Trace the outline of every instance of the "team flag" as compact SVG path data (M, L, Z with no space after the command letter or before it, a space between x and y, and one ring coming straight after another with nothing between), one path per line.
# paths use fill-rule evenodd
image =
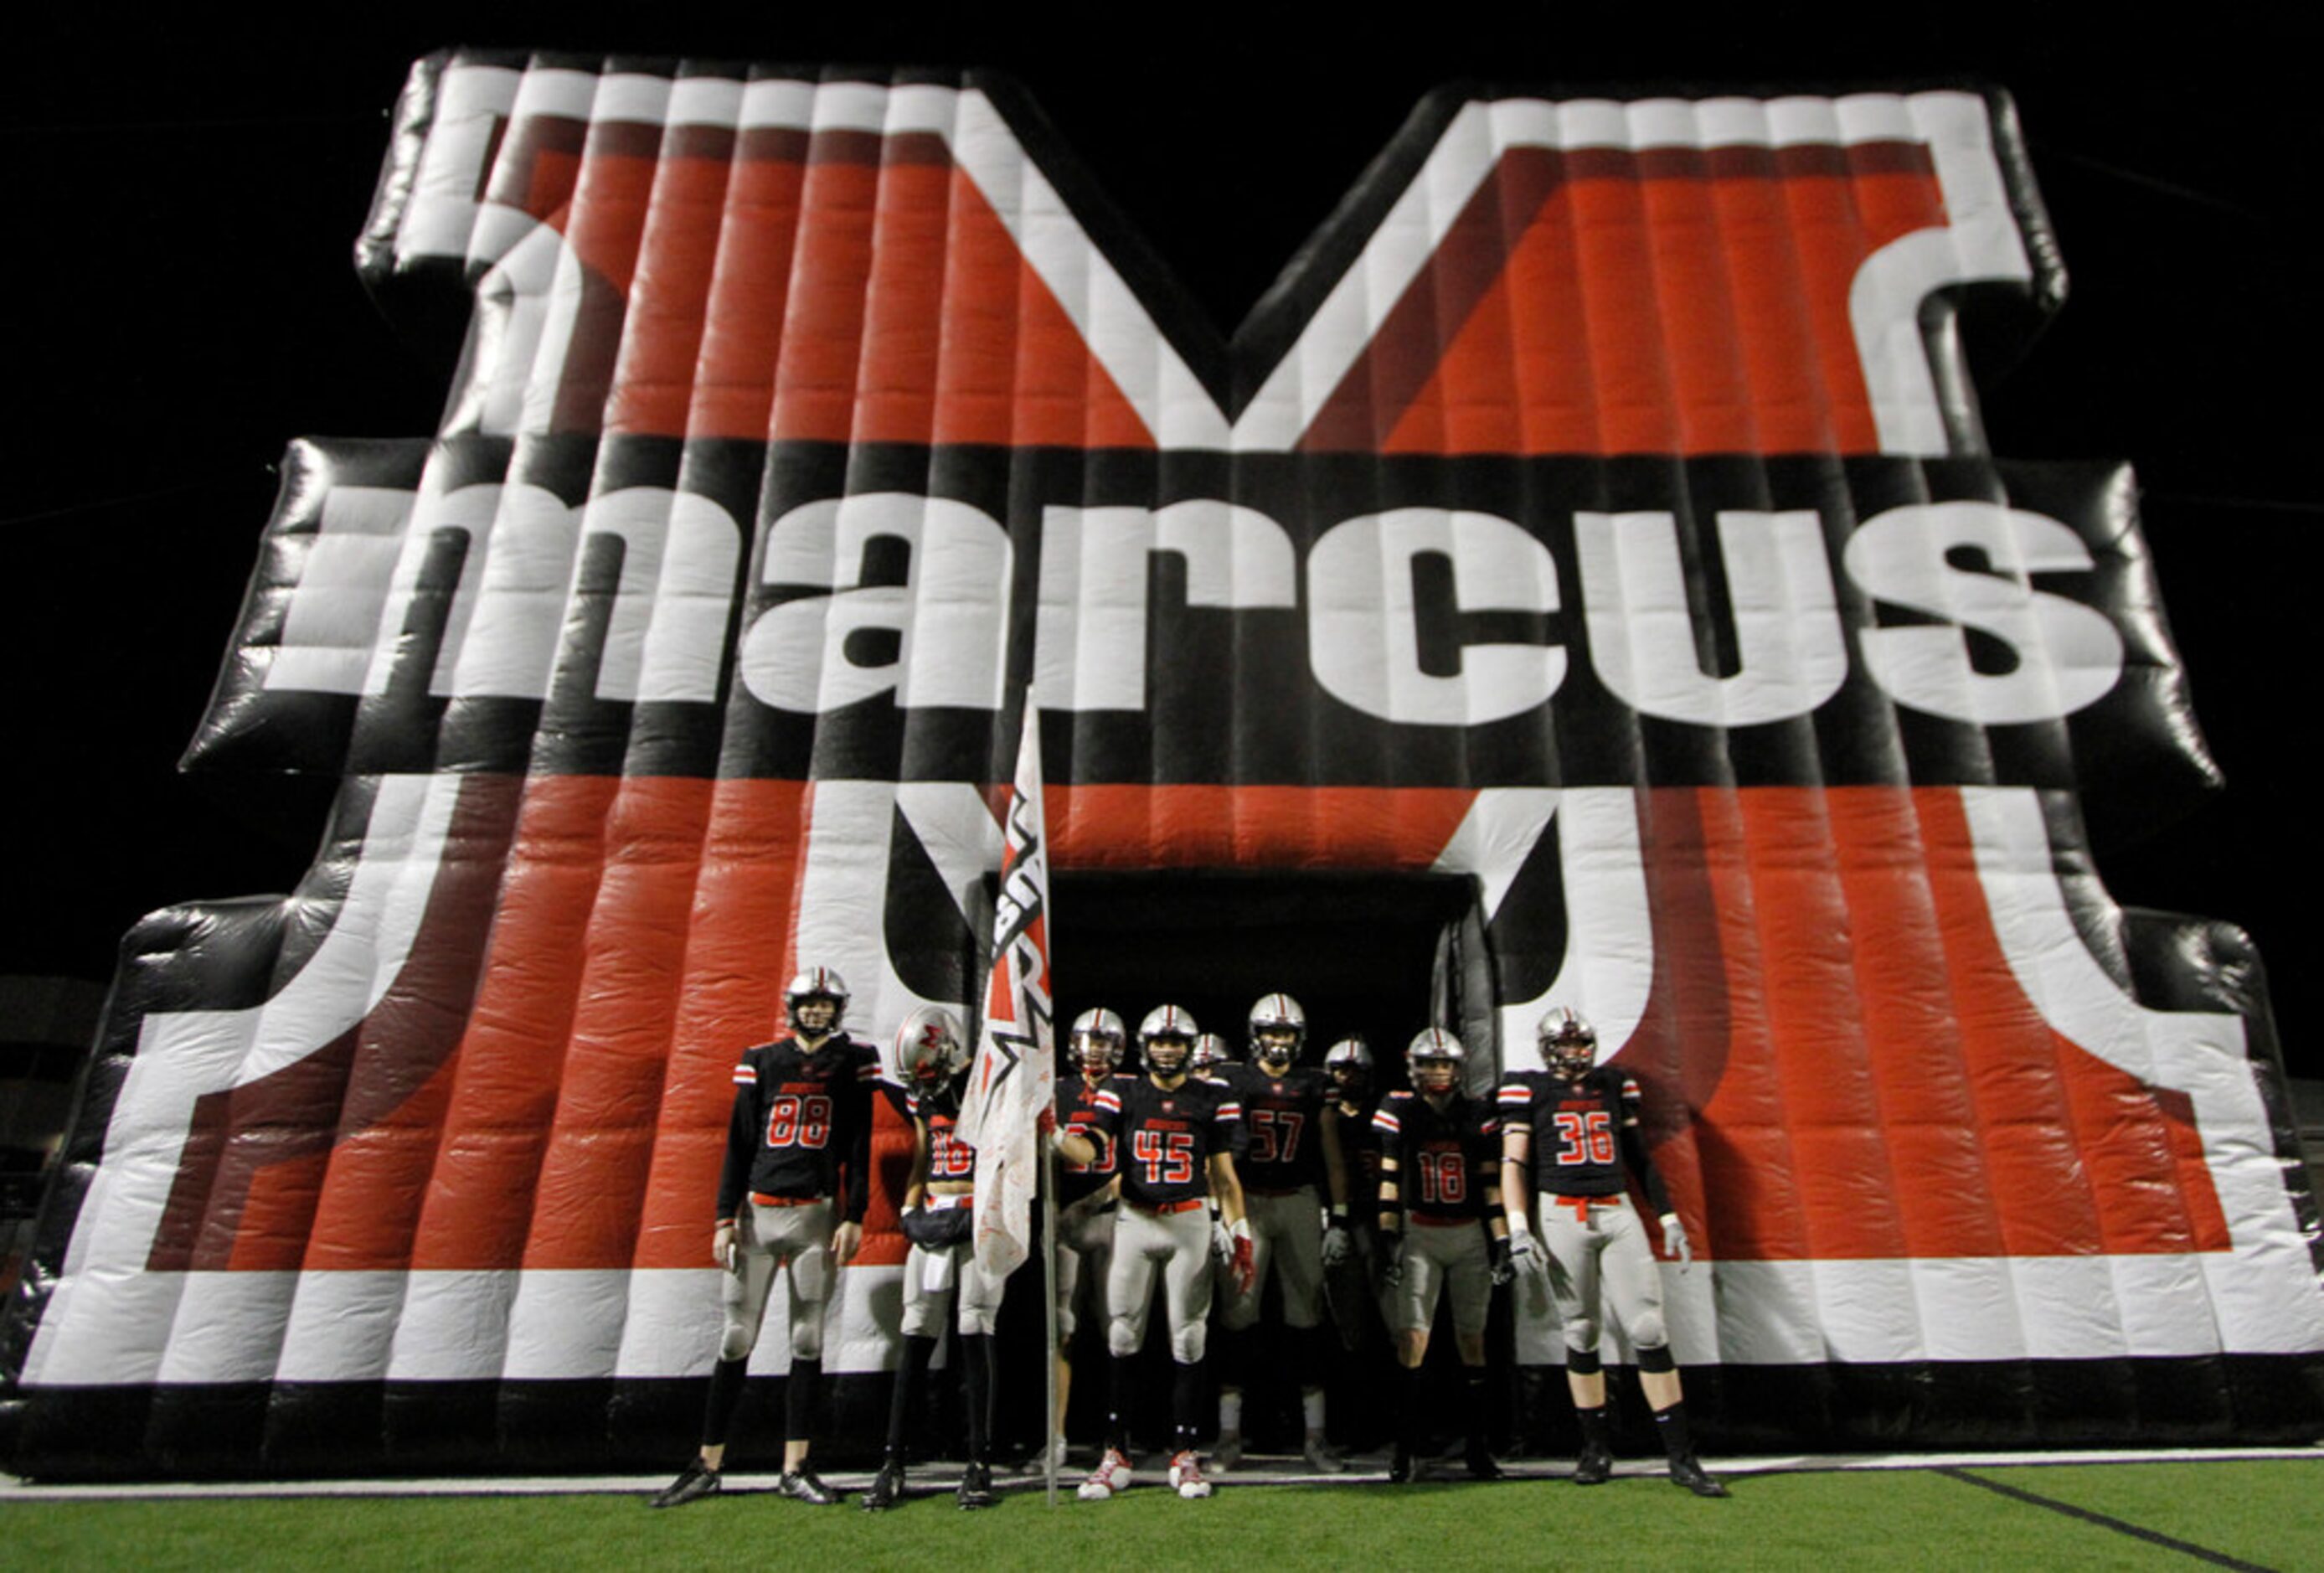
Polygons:
M1012 791L1005 819L1006 840L995 918L992 958L985 997L982 1039L960 1124L964 1138L976 1149L975 1254L980 1266L997 1276L1013 1271L1029 1254L1029 1207L1037 1193L1041 1156L1041 1116L1054 1106L1055 1078L1047 930L1047 873L1038 710L1028 699Z

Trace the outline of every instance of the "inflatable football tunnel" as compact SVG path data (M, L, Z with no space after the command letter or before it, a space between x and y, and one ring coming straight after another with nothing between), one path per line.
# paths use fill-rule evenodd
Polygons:
M1732 1445L2310 1439L2324 1418L2318 1219L2290 1127L2256 957L2233 928L2117 906L2091 860L2089 826L2168 818L2213 784L2122 464L1996 458L1981 433L1965 339L2024 340L2062 300L2063 274L2006 98L1962 91L1622 101L1450 92L1427 99L1240 329L1208 322L1009 81L981 73L863 75L454 51L413 68L357 256L364 280L413 321L464 317L466 344L433 436L297 440L189 768L329 773L343 782L319 856L291 895L166 909L129 935L79 1115L0 1345L8 1467L40 1476L667 1466L683 1455L718 1336L707 1232L737 1051L774 1034L788 976L821 963L854 985L848 1026L879 1042L916 1006L973 997L1022 703L1042 709L1057 1006L1183 1004L1231 1034L1259 993L1293 991L1323 1041L1453 1026L1484 1063L1526 1068L1546 1007L1575 1005L1646 1088L1655 1152L1702 1260L1668 1280L1674 1340L1707 1432ZM896 1326L900 1132L890 1125L866 1258L843 1274L825 1341L841 1427L872 1425ZM1554 1360L1554 1329L1518 1328L1519 1360Z

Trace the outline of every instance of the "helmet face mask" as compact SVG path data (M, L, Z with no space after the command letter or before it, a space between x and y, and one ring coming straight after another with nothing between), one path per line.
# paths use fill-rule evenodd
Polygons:
M1326 1053L1324 1066L1335 1087L1344 1096L1360 1097L1369 1089L1372 1068L1372 1059L1368 1047L1360 1037L1351 1037L1334 1043Z
M1466 1058L1465 1049L1455 1035L1440 1028L1430 1028L1416 1035L1406 1051L1406 1061L1412 1087L1425 1096L1440 1097L1457 1091Z
M788 1022L794 1035L819 1039L837 1031L850 997L846 984L835 970L825 967L810 967L795 975L784 994Z
M1119 1069L1123 1058L1127 1032L1120 1017L1109 1009L1100 1007L1083 1012L1074 1022L1071 1040L1071 1052L1074 1062L1085 1077L1107 1076Z
M1537 1041L1542 1061L1552 1072L1567 1080L1576 1080L1595 1066L1598 1037L1591 1024L1570 1007L1560 1006L1545 1015L1537 1029Z
M1193 1017L1181 1007L1166 1004L1151 1010L1141 1023L1139 1033L1141 1051L1148 1071L1168 1079L1185 1074L1200 1029Z
M1296 1060L1305 1039L1306 1024L1304 1010L1295 998L1280 992L1265 995L1253 1005L1248 1019L1248 1032L1254 1060L1276 1074L1287 1070Z

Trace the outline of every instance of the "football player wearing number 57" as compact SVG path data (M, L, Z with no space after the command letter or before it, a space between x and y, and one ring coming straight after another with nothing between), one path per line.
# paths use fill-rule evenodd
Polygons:
M712 1374L700 1453L651 1505L678 1506L719 1490L727 1435L777 1271L787 1271L791 1358L785 1394L786 1426L781 1495L823 1506L839 1500L807 1466L820 1393L823 1320L836 1268L846 1265L858 1249L870 1177L871 1094L881 1075L878 1051L841 1030L849 992L835 969L812 966L793 977L784 995L789 1035L745 1050L733 1075L735 1087L710 1254L720 1268L724 1333Z
M1661 1279L1645 1228L1628 1195L1628 1180L1635 1176L1658 1216L1665 1244L1686 1272L1692 1252L1642 1139L1638 1084L1619 1068L1597 1065L1598 1037L1591 1025L1572 1010L1558 1006L1543 1017L1536 1032L1545 1071L1508 1076L1497 1095L1502 1126L1502 1190L1514 1268L1546 1281L1563 1326L1569 1387L1582 1436L1573 1479L1582 1485L1602 1484L1612 1470L1604 1377L1599 1350L1602 1302L1610 1300L1637 1355L1640 1378L1666 1453L1671 1480L1702 1497L1728 1495L1695 1457L1664 1319ZM1539 1238L1528 1223L1528 1203L1538 1197Z
M1250 1230L1233 1156L1241 1117L1232 1092L1222 1085L1193 1079L1186 1074L1198 1028L1184 1008L1163 1004L1147 1014L1139 1032L1145 1075L1114 1078L1056 1140L1059 1152L1074 1163L1091 1163L1105 1143L1118 1155L1121 1189L1107 1287L1109 1322L1109 1421L1106 1450L1097 1469L1077 1491L1081 1500L1102 1502L1130 1484L1129 1438L1135 1360L1144 1341L1155 1274L1163 1275L1173 1365L1171 1486L1185 1499L1212 1494L1195 1451L1209 1310L1212 1300L1210 1198L1214 1193L1232 1242L1231 1263L1235 1291L1247 1292L1255 1276Z

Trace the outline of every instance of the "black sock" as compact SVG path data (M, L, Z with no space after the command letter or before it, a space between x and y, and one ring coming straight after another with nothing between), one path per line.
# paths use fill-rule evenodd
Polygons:
M1419 1450L1425 1389L1423 1366L1405 1367L1397 1367L1397 1440L1399 1449L1406 1455L1416 1455Z
M930 1337L908 1335L903 1337L901 1359L895 1378L886 1443L887 1458L900 1464L905 1453L910 1419L918 1403L926 1373L932 1358L936 1340Z
M1463 1366L1463 1420L1467 1451L1472 1456L1489 1452L1489 1417L1488 1411L1489 1398L1485 1366Z
M742 1392L748 1360L747 1356L741 1358L719 1361L714 1365L706 1411L703 1439L706 1446L722 1446L726 1440L733 1413Z
M963 1378L966 1421L968 1460L972 1463L985 1463L992 1414L995 1339L991 1335L963 1334L959 1340L964 1363Z
M1108 1416L1107 1444L1109 1448L1125 1453L1129 1451L1131 1412L1134 1392L1134 1356L1110 1356L1108 1369Z
M1602 1453L1611 1456L1608 1408L1601 1404L1593 1408L1576 1407L1576 1416L1581 1430L1583 1451Z
M1172 1408L1174 1426L1174 1451L1188 1451L1194 1448L1200 1420L1200 1411L1203 1391L1204 1366L1199 1363L1174 1363L1172 1394Z
M822 1365L820 1358L804 1359L795 1356L790 1363L785 1397L786 1442L811 1439L819 1407Z
M1668 1458L1674 1463L1693 1457L1693 1449L1689 1425L1682 1402L1674 1403L1666 1409L1654 1411L1657 1430Z

